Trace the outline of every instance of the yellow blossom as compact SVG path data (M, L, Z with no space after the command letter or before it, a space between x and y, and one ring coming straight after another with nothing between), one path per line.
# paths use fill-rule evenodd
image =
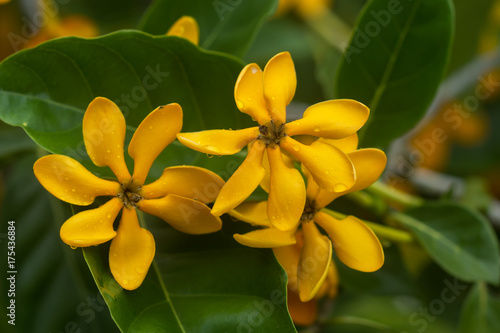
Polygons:
M292 10L296 10L297 14L304 18L313 18L318 16L325 12L328 8L332 6L333 0L280 0L277 10L275 15L278 16L282 15L286 12Z
M177 20L171 27L167 33L168 36L176 36L184 38L192 42L193 44L198 45L199 39L199 27L195 19L189 16L183 16Z
M41 184L52 194L61 200L71 204L84 206L92 204L97 196L108 196L112 197L108 202L98 208L81 212L68 219L62 226L60 232L61 239L67 244L73 247L86 247L100 244L112 240L109 255L110 269L116 281L125 289L132 290L139 287L147 274L155 253L155 243L151 233L139 225L136 208L156 216L164 220L177 230L192 234L203 234L218 231L221 227L221 220L211 214L205 203L213 201L223 183L222 179L211 171L196 167L188 166L171 167L164 169L162 176L154 182L144 185L147 176L152 163L165 147L173 141L182 127L182 108L175 103L159 107L150 113L137 128L128 147L128 152L134 161L134 171L131 176L124 160L124 144L126 128L125 118L117 106L106 98L98 97L88 106L83 119L83 138L88 155L96 166L111 168L118 181L112 181L99 178L88 171L77 161L67 156L54 154L45 156L36 161L34 165L34 173ZM122 210L120 223L117 232L113 227L113 223Z
M293 62L288 52L283 52L273 57L262 71L257 64L249 64L242 71L237 80L234 93L237 107L240 111L249 115L258 122L259 126L238 130L212 130L190 133L181 133L176 136L184 145L201 152L218 155L230 155L238 152L247 145L251 143L247 157L223 187L212 209L212 214L219 216L233 209L245 200L263 180L266 172L263 166L263 160L268 160L270 169L269 182L269 202L267 210L273 226L280 230L290 230L296 227L306 200L304 181L299 171L292 165L283 160L281 151L285 151L305 165L318 185L327 191L338 192L346 191L354 185L356 178L353 165L345 153L333 146L317 141L310 145L304 145L291 137L295 135L309 135L331 139L341 139L353 134L363 126L369 115L369 109L362 104L353 100L331 100L312 105L306 110L302 119L286 123L286 107L291 101L295 93L296 85L296 76Z
M380 242L371 229L355 216L349 216L341 221L321 210L339 196L366 188L378 179L386 164L386 155L379 149L362 149L356 150L357 136L355 134L347 138L340 140L330 140L318 139L335 146L345 152L354 165L357 176L355 185L351 188L342 192L329 192L319 187L308 170L304 170L308 180L306 204L302 208L302 215L299 219L301 229L282 231L272 226L266 211L269 202L245 202L230 213L234 217L243 221L265 227L245 234L235 234L234 238L240 243L247 246L259 248L272 248L289 275L289 288L297 290L301 301L306 302L311 300L317 295L328 276L330 280L334 278L329 272L332 262L332 252L334 248L338 258L345 264L354 269L365 272L370 272L378 270L384 262L384 255ZM297 246L297 239L303 236L303 246ZM330 237L324 235L317 229L317 223Z

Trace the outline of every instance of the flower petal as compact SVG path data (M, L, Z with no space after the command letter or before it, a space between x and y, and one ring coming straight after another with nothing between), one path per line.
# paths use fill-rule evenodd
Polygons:
M241 244L249 247L258 248L273 248L287 246L292 245L296 243L295 234L295 230L283 231L271 227L257 230L249 232L245 234L234 234L233 238Z
M271 225L268 217L267 210L267 201L248 201L242 203L234 209L228 212L228 214L237 219L241 221L256 225L270 227Z
M351 188L355 183L355 171L353 165L347 155L338 149L334 147L317 141L309 146L304 145L289 137L281 141L281 146L297 159L300 160L311 174L317 184L322 188L328 191L340 192Z
M299 297L298 293L293 291L288 288L288 294L287 303L289 312L291 317L293 321L296 325L304 326L308 326L313 324L316 320L317 316L317 301L314 299L307 302L302 302Z
M338 294L338 290L339 280L338 273L335 265L334 264L333 259L328 270L327 276L315 297L316 299L320 299L326 295L330 298L334 298Z
M117 182L105 180L97 177L88 171L85 167L75 160L69 157L62 155L48 155L37 160L34 165L34 174L44 188L56 197L61 200L72 204L85 206L91 204L97 196L116 196L120 190L120 186Z
M198 132L182 133L177 134L178 140L184 145L194 150L208 154L223 155L232 155L238 152L249 143L257 138L259 131L258 126L240 130L210 130Z
M220 230L222 225L220 218L212 215L209 208L204 204L196 200L179 196L174 194L170 194L165 197L158 199L148 199L142 200L139 204L139 209L149 214L159 217L176 229L182 232L190 234L205 234L215 232Z
M268 213L272 225L280 230L287 230L294 229L298 224L302 215L306 199L306 191L304 181L300 173L297 169L288 167L284 162L279 147L266 149L268 154L270 166L270 188L268 200Z
M141 123L136 130L130 142L128 149L128 153L134 160L134 168L133 179L139 183L143 184L148 174L150 167L159 154L176 138L176 134L180 132L182 128L182 121L183 113L181 107L176 102L168 105L158 107L147 116Z
M265 68L263 76L264 88L264 94L271 117L279 124L286 122L286 107L293 99L295 92L297 83L295 69L293 61L289 53L287 52L282 52L270 59Z
M287 134L292 136L302 134L312 135L330 139L339 139L344 138L355 133L364 125L368 118L369 114L369 109L363 104L353 100L343 99L325 101L312 105L304 113L303 118L291 122L286 125Z
M116 236L111 243L109 254L109 263L112 274L115 279L124 289L131 290L137 289L142 283L148 271L155 254L155 242L152 234L147 230L140 227L135 209L123 209L121 221Z
M212 202L217 196L224 183L223 179L212 171L200 167L190 166L177 166L164 169L162 176L154 182L144 186L143 191L145 198L150 199L163 197L169 194L175 194L184 197L198 200L204 203Z
M302 250L303 246L303 235L302 230L298 230L295 235L296 243L292 245L272 248L277 259L280 264L285 270L287 274L288 282L288 288L294 292L298 292L297 278L297 274L300 254Z
M302 228L304 235L304 244L299 261L298 274L298 280L299 294L301 301L306 302L314 298L326 278L332 258L332 245L328 237L321 234L313 222L306 222L302 224Z
M378 239L371 229L360 220L353 216L349 216L342 220L338 220L320 210L315 216L315 220L328 234L334 245L335 251L338 257L343 263L352 268L364 272L372 272L377 270L384 264L384 253L381 245Z
M263 75L262 71L258 65L253 63L246 66L241 72L236 83L234 91L234 95L237 106L240 111L249 115L260 124L265 124L271 120L264 97L263 88Z
M269 159L267 153L267 149L264 153L262 165L266 171L265 175L260 184L261 188L268 193L269 193L270 180L270 172ZM283 162L290 168L294 168L294 163L292 159L288 154L284 154L284 151L281 150Z
M246 158L222 188L216 200L212 209L212 214L219 216L235 208L251 195L251 194L257 187L266 173L262 165L262 159L265 147L264 143L256 142L250 149Z
M168 36L176 36L184 38L196 45L198 45L199 39L199 27L196 21L193 17L187 16L183 16L177 20L170 28L167 33Z
M131 177L124 160L124 143L126 128L125 118L116 104L108 99L101 97L96 97L89 105L83 118L83 134L85 146L88 154L95 165L100 166L109 166L121 183L128 181Z
M113 198L99 208L83 211L74 215L65 222L61 227L60 232L60 236L63 242L71 246L84 247L98 245L108 241L115 237L116 233L113 228L114 221L123 206L121 201L117 198Z
M341 139L327 139L321 138L317 141L328 144L337 148L346 154L351 152L357 149L358 143L358 137L357 133L355 133L351 135Z
M317 207L321 208L326 206L335 199L346 194L364 189L374 183L381 175L385 168L387 160L385 153L378 149L369 148L367 149L360 149L347 154L347 155L352 162L356 173L356 182L354 186L347 190L342 192L329 192L322 190L319 193L316 198Z

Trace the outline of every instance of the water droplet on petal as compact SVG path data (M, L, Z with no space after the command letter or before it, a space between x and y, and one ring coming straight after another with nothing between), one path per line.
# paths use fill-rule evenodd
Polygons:
M331 173L329 172L331 171L327 170L326 169L325 174L329 175Z
M243 110L245 106L244 102L240 100L237 100L236 102L238 109Z
M320 131L320 127L318 126L317 125L314 129L314 132L319 132Z
M247 99L248 101L252 101L252 97L248 97Z
M70 179L67 177L64 178L66 181Z
M207 154L208 159L209 158L213 158L213 155L211 154Z
M109 149L107 149L107 153L111 153L111 150Z
M251 71L252 74L256 74L258 71L259 70L255 67L253 67L252 66Z
M152 124L150 127L149 125L149 129L152 130L153 128Z
M76 192L76 189L74 188L71 189L72 192Z
M299 151L300 150L300 146L298 145L293 145L293 149L296 151Z
M135 268L136 272L140 274L144 273L145 270L142 268L136 268L136 270Z
M77 246L71 246L70 245L71 249L75 250L73 249L77 249Z
M276 100L276 96L272 96L271 98L273 101Z
M347 186L345 184L339 183L334 186L334 191L337 192L342 192L347 190Z
M105 216L109 219L111 218L111 214L109 213Z

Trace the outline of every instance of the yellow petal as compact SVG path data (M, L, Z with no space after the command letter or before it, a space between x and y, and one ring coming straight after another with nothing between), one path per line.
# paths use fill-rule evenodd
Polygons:
M182 232L190 234L205 234L215 232L221 229L222 223L220 219L210 213L210 209L204 204L196 200L191 199L172 194L170 194L165 197L158 199L146 199L141 201L139 205L139 209L149 214L159 217L176 229Z
M338 99L318 103L309 107L304 113L303 118L289 123L286 126L287 134L292 136L302 134L312 135L330 139L341 139L353 134L359 130L365 123L369 115L369 109L364 105L354 100Z
M298 279L297 274L300 254L302 250L303 244L303 235L301 230L296 232L295 237L297 242L295 244L287 246L273 248L273 251L277 259L280 264L285 270L287 274L288 282L288 288L294 292L298 292Z
M313 324L316 320L317 316L317 301L314 299L307 302L302 302L299 297L298 293L288 289L288 296L287 303L289 312L291 317L293 321L296 325L304 326L308 326Z
M237 234L233 235L234 239L241 244L249 247L258 248L274 248L292 245L296 243L295 236L295 230L283 231L271 227L257 230L249 232L245 234Z
M210 130L198 132L184 133L179 133L177 137L180 142L191 149L208 154L223 155L231 155L238 152L249 143L257 138L259 134L258 127L253 127L241 130Z
M48 155L37 160L34 165L34 173L37 178L43 187L60 200L73 204L82 206L91 204L97 196L116 196L120 190L120 186L117 182L100 179L91 173L77 161L69 157L61 155Z
M262 71L258 65L253 63L246 66L241 72L235 86L234 95L237 106L240 111L249 115L260 124L265 124L271 120L264 97L263 88L263 75Z
M223 179L212 171L200 167L190 166L177 166L164 169L162 176L154 182L143 187L144 196L149 199L163 197L169 194L175 194L181 196L198 200L204 203L212 202L217 196L224 183Z
M268 202L268 213L272 225L279 230L289 230L295 228L298 224L302 215L305 204L306 196L306 191L304 181L300 173L297 169L288 167L283 161L281 152L279 147L266 149L268 154L270 166L270 188Z
M293 60L288 52L282 52L273 57L267 64L264 70L263 78L264 86L264 95L272 118L279 124L286 122L286 107L293 99L295 92L297 83L295 70Z
M356 182L354 186L347 190L342 192L329 192L322 190L319 193L316 198L316 203L319 208L325 207L326 206L335 199L345 194L361 190L373 184L381 175L385 168L387 159L385 153L378 149L369 148L367 149L360 149L347 154L347 155L352 162L356 173Z
M234 209L228 212L228 214L237 219L241 221L256 225L270 227L271 225L268 217L267 210L267 201L248 201L242 203Z
M313 222L306 222L302 224L302 228L304 235L304 244L299 261L298 274L298 280L299 294L301 301L305 302L311 300L316 294L327 277L328 270L331 263L332 255L332 245L328 237L321 234Z
M270 173L269 160L267 155L267 151L264 152L264 153L262 165L266 171L265 175L260 184L261 188L268 193L269 193L270 180ZM287 155L289 154L284 154L284 151L281 151L282 155L283 163L290 168L294 168L294 163L292 159Z
M243 162L222 188L216 200L212 209L212 214L219 216L235 208L251 195L251 194L257 187L266 173L262 165L262 161L265 145L260 142L256 142L250 149L247 156Z
M281 146L297 159L300 160L311 174L317 184L322 188L328 191L340 192L351 188L355 182L355 173L353 165L347 155L338 149L334 147L317 141L309 146L304 145L289 137L281 141Z
M176 138L176 134L179 133L182 127L182 121L183 113L181 107L176 102L168 105L158 107L147 116L141 123L136 130L132 138L128 148L128 153L134 160L134 169L133 178L138 184L143 184L148 174L150 167L159 154Z
M130 174L124 160L124 150L123 146L125 137L126 127L125 119L118 106L107 98L97 97L91 102L86 111L83 120L83 135L87 153L95 165L100 166L109 166L119 180L122 184L130 179Z
M123 206L121 201L117 198L113 198L99 208L83 211L69 218L61 227L60 232L60 236L63 242L71 246L82 247L97 245L104 243L115 237L116 233L113 228L114 221Z
M131 290L137 289L142 283L148 271L155 254L155 242L151 233L147 230L140 227L135 209L123 209L122 216L116 237L113 240L110 247L109 258L110 269L115 279L124 289Z
M327 139L321 138L317 141L328 144L337 148L346 154L351 152L357 149L358 143L358 137L357 133L355 133L351 135L341 139Z
M333 261L332 261L328 270L327 276L315 297L316 299L320 299L326 295L330 298L334 298L338 293L338 286L339 282L338 273L335 266Z
M198 45L199 39L199 27L195 19L189 16L183 16L177 20L170 28L167 33L168 36L176 36L184 38L192 42L193 44Z
M336 254L341 261L348 266L354 269L365 272L372 272L377 270L384 264L384 255L382 247L378 239L371 229L360 220L353 216L349 216L342 220L338 220L327 214L320 211L315 216L315 220L328 234L333 243Z

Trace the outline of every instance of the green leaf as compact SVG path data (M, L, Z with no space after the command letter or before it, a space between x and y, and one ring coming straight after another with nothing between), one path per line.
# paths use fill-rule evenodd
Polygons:
M185 15L195 17L200 27L200 46L204 48L242 56L251 44L262 25L274 12L277 4L277 0L255 0L251 1L239 0L216 0L210 1L188 0L181 1L167 0L157 0L152 3L139 24L139 29L152 34L161 35L165 34L176 20Z
M371 108L371 116L360 132L361 146L374 146L383 147L412 128L421 119L434 96L444 72L450 50L453 32L453 17L452 6L449 0L431 0L399 1L373 0L368 2L360 17L349 45L339 66L335 84L337 97L356 99Z
M492 227L484 217L474 210L458 204L445 202L443 203L430 203L408 211L404 214L400 213L393 214L395 218L414 232L417 239L435 261L447 272L465 281L487 281L494 284L498 284L500 276L499 246Z
M157 106L175 102L182 106L184 114L183 131L195 131L212 128L242 128L255 125L248 116L238 111L234 101L233 93L235 81L244 65L235 58L202 50L183 39L172 37L154 37L138 31L123 31L94 39L65 38L44 43L38 47L15 54L0 64L0 119L11 125L23 127L33 140L50 152L68 155L80 161L88 168L97 173L106 175L106 171L93 165L86 154L82 134L82 118L88 105L96 96L104 96L116 102L125 115L127 123L127 140L129 140L139 123ZM240 161L241 157L229 157L209 160L205 155L191 150L175 142L165 150L149 174L158 177L166 166L185 164L208 166L214 171L228 173L227 169L230 162L234 164ZM127 159L128 165L133 165L132 159Z
M459 333L467 333L471 332L478 333L483 333L500 332L500 299L489 294L487 286L483 283L477 283L469 293L464 303L460 318Z
M0 300L3 306L0 312L3 324L11 319L5 315L6 305L10 303L10 299L16 299L16 325L0 326L2 332L30 332L37 333L77 331L86 332L117 332L116 326L110 318L108 312L79 251L72 250L63 244L59 237L59 222L63 213L62 203L50 195L37 181L33 173L34 154L25 154L3 170L5 190L7 194L1 202L0 251L5 261L0 274L2 289ZM15 264L16 278L14 298L8 297L6 279L9 275L7 267L8 240L7 235L8 221L15 221Z
M242 247L233 240L226 226L223 231L211 235L199 236L186 235L166 226L164 222L156 219L152 219L147 228L154 233L157 248L153 264L143 284L134 291L123 290L113 278L108 267L108 246L91 247L84 249L85 257L114 319L123 332L164 332L167 327L169 332L248 332L252 331L265 332L296 332L286 308L286 274L277 262L270 250L260 250ZM234 224L234 221L226 220L226 224Z

